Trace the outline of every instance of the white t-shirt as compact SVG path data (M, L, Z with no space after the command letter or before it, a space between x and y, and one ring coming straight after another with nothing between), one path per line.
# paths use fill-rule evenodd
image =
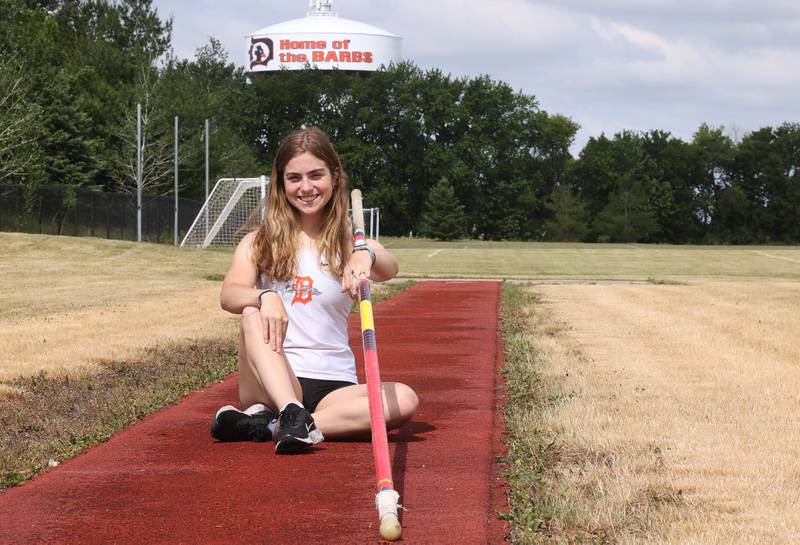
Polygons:
M348 343L348 316L353 303L349 294L341 292L341 284L325 268L321 267L316 251L309 249L300 249L298 256L298 272L293 280L278 282L269 279L262 273L258 283L259 287L274 289L281 297L289 319L288 327L283 347L288 360L296 376L317 379L357 382L354 356Z

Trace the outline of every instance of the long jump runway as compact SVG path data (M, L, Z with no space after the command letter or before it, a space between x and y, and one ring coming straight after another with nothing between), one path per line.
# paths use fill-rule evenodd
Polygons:
M97 544L380 544L374 498L374 472L370 442L324 442L312 453L290 456L275 456L272 443L216 443L209 435L210 418L221 405L237 401L238 375L233 375L221 383L186 396L180 404L161 410L99 445L28 482L0 493L0 543ZM411 422L389 434L394 480L406 510L401 516L404 543L427 545L495 544L504 542L505 527L495 514L506 509L506 499L496 459L502 450L501 385L497 372L503 358L498 332L500 284L496 282L429 282L423 282L374 308L382 379L409 383L420 395L420 409ZM362 367L357 314L350 319L351 344Z

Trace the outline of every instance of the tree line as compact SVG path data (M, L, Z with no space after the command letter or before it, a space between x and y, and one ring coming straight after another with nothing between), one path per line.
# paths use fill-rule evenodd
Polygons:
M408 61L370 74L321 70L285 71L250 79L213 37L190 59L177 58L170 49L172 21L161 18L149 0L0 0L0 182L34 186L50 182L105 191L135 191L135 104L142 104L145 191L162 195L172 191L173 118L180 117L180 173L182 197L204 198L203 120L210 119L211 178L256 176L268 172L280 138L294 128L316 124L331 135L353 183L365 192L365 205L381 207L381 233L456 238L678 243L790 243L800 241L800 124L788 122L733 138L721 127L700 126L689 142L661 130L592 136L575 158L570 151L579 126L568 117L544 111L534 97L488 77L456 78L440 70L423 70Z

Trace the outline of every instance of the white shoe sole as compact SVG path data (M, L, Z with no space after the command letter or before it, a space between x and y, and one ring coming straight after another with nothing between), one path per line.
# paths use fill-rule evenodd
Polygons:
M252 405L243 411L246 414L252 416L260 412L269 411L269 408L263 404L258 403L253 405Z
M279 454L295 452L303 450L313 445L323 442L324 437L320 430L314 430L309 433L307 438L301 438L290 436L285 438L275 445L275 452Z
M246 414L245 412L240 410L234 406L232 405L227 405L222 407L216 412L215 419L219 418L220 414L227 411L233 411L241 413Z

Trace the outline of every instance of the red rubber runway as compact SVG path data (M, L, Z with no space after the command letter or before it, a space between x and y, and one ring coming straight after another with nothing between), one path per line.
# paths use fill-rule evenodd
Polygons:
M209 437L210 420L219 406L238 401L237 374L221 383L186 396L183 401L148 417L104 443L18 487L0 493L0 543L19 545L31 543L64 544L361 544L380 543L374 499L374 473L370 442L326 442L310 454L274 456L272 443L217 443ZM498 477L497 457L501 452L502 419L497 408L503 399L497 369L502 363L502 346L498 334L500 285L496 282L423 282L374 308L382 379L407 383L420 394L420 409L411 422L389 434L394 480L406 510L401 516L404 543L438 545L503 543L506 529L495 513L506 509L504 485ZM352 317L350 327L351 344L362 366L358 315Z

